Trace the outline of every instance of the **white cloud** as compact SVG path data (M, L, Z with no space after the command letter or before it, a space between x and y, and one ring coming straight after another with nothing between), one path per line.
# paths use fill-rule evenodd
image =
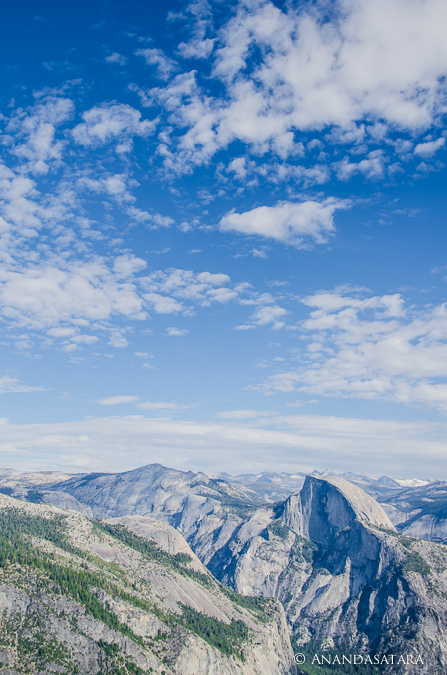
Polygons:
M215 40L207 36L212 32L214 36L213 25L213 17L211 5L207 0L192 0L186 7L186 12L190 15L187 19L188 25L192 27L192 38L185 43L181 43L178 48L179 54L186 59L207 59L212 52Z
M113 263L113 270L118 278L128 278L143 270L147 265L146 261L131 254L123 254L123 255L116 257Z
M239 331L247 331L252 330L256 327L255 326L254 324L241 324L234 327L234 330Z
M142 299L138 294L136 287L128 281L115 278L104 260L88 262L73 261L64 268L49 265L33 266L17 270L0 269L0 304L3 308L4 316L16 322L36 327L55 326L64 321L68 322L81 318L90 321L104 320L118 315L137 320L145 318Z
M158 213L148 213L144 211L132 207L128 209L128 214L138 223L143 223L150 229L156 229L160 227L169 227L175 223L174 219L168 216L164 216Z
M183 336L187 335L190 331L187 329L182 329L175 327L168 327L167 330L167 335L170 336Z
M116 395L118 396L113 396L97 400L97 403L108 406L111 405L119 405L127 403L134 402L139 400L139 396L120 395Z
M275 330L282 328L285 324L285 322L281 320L288 314L287 310L276 305L268 305L266 306L262 306L257 308L250 318L253 323L260 326L264 326L268 324L272 324L272 328Z
M230 277L226 274L218 273L212 273L205 271L197 274L197 280L201 283L208 284L212 286L220 286L226 284L230 281Z
M233 284L228 275L214 270L198 271L175 269L146 271L147 261L123 248L124 242L116 238L112 243L123 251L117 255L107 254L95 244L106 239L106 230L113 226L112 208L118 207L128 218L152 228L170 226L174 221L170 217L144 211L136 207L132 189L139 186L126 162L125 170L110 172L100 164L94 170L82 159L81 166L65 167L63 177L49 176L39 183L39 177L29 178L20 166L16 171L0 163L0 306L3 318L11 329L26 326L28 330L41 331L46 347L59 342L58 348L69 354L103 339L117 349L129 345L127 322L146 320L148 309L157 314L176 314L193 315L197 307L234 303L254 305L258 308L249 320L252 326L270 325L278 329L285 311L269 301L270 309L259 309L265 303L249 284ZM141 121L139 112L127 105L111 103L95 107L83 114L84 123L74 128L74 136L89 147L98 143L117 144L135 134L144 136L148 131L147 122ZM59 125L69 121L73 104L69 99L48 96L40 98L34 107L14 114L8 131L26 144L40 124ZM103 196L106 215L104 226L94 220L86 210L93 196ZM45 157L60 162L65 145L61 144L56 150L27 158L27 169ZM37 334L18 343L21 349L31 349L38 338ZM170 327L167 335L185 335L186 329Z
M240 409L238 410L234 410L217 413L216 416L218 419L241 420L257 419L268 416L276 415L279 414L271 411L262 411L251 409Z
M144 295L145 299L157 314L173 314L181 312L185 310L184 306L174 298L166 296L156 293L149 293Z
M263 250L256 249L252 249L250 252L253 256L254 257L258 258L267 259L268 257L267 253Z
M7 124L7 131L14 134L14 144L12 150L16 157L26 162L26 169L37 175L47 173L51 162L61 159L64 142L56 139L57 128L72 118L74 111L74 103L70 99L56 96L47 95L38 97L35 105L27 109L17 109Z
M259 326L265 326L270 325L271 330L279 330L285 326L284 318L290 312L276 304L274 297L269 293L255 294L252 298L246 299L241 299L241 304L246 305L256 305L256 308L248 320L248 323L235 326L234 330L243 331L252 329Z
M110 344L121 348L128 344L125 336L115 329L120 322L146 319L144 294L138 284L147 262L127 251L115 256L96 255L93 244L88 240L93 232L90 219L76 215L84 210L79 197L83 189L112 196L116 203L125 209L133 198L127 189L134 183L126 173L90 178L83 172L77 172L61 186L52 184L52 190L47 196L37 190L37 182L0 164L0 290L0 308L9 328L24 326L38 330L44 329L51 338L64 341L62 349L68 353L99 340L98 336L81 334L77 326L84 325L96 332L111 333ZM62 332L48 332L48 329L58 329Z
M38 386L31 386L22 384L17 378L13 378L9 376L0 376L0 394L9 393L29 393L37 391L41 391L45 388Z
M105 61L109 63L114 63L119 65L124 66L127 62L128 61L126 57L116 52L113 52L113 53L105 57Z
M64 189L47 197L37 190L35 180L18 174L0 163L0 257L3 262L0 268L0 307L9 326L21 326L46 331L51 338L64 340L62 350L69 352L98 340L98 335L81 335L78 329L81 322L95 333L108 331L111 345L118 348L127 346L128 341L120 326L123 321L145 320L148 308L158 314L181 313L192 316L196 305L203 307L231 302L242 303L248 300L256 305L258 293L247 284L233 285L229 276L219 272L172 269L146 272L147 262L128 251L115 255L95 255L94 239L89 241L89 235L96 232L90 227L94 221L78 216L84 209L80 196L84 191L109 196L127 214L133 207L133 197L128 190L138 184L126 172L92 176L88 171L77 172L71 184L64 184ZM150 227L170 225L172 220L164 216L138 211L144 224L151 223ZM48 333L49 329L62 329L61 333ZM75 328L71 335L62 333Z
M212 273L205 271L197 273L190 270L172 268L165 271L159 270L152 273L145 277L143 283L149 292L144 296L154 307L155 311L161 311L161 313L167 313L183 311L187 313L192 312L190 308L183 305L182 301L199 304L203 306L207 306L213 303L223 303L232 300L238 300L240 294L244 289L236 287L228 289L231 279L227 274L217 273Z
M135 52L138 55L143 57L147 65L151 65L156 67L156 73L159 78L165 80L169 79L169 78L174 71L178 69L178 64L173 60L167 57L161 49L151 48L144 49L140 49Z
M259 387L267 392L277 391L288 392L298 391L314 395L344 398L383 399L405 404L418 403L447 410L447 313L445 305L424 308L419 310L405 310L403 298L397 294L385 296L362 297L358 295L323 292L304 299L304 304L311 308L309 316L302 324L302 332L309 337L308 349L296 351L301 366L278 370Z
M241 179L245 179L247 175L247 157L237 157L228 164L227 171L231 172L237 175Z
M176 402L150 401L146 401L138 404L137 403L137 407L143 410L162 411L175 411L186 410L196 406L193 404L180 404Z
M247 165L251 172L252 180L264 180L276 185L281 185L285 183L293 183L300 184L305 188L317 185L322 185L328 182L331 177L331 172L330 167L323 164L327 159L328 155L324 154L324 157L318 157L318 162L308 167L289 162L264 162L257 166ZM333 163L336 169L337 164Z
M129 344L128 340L125 337L121 331L117 330L112 330L108 344L115 348L121 349L126 348Z
M428 158L433 156L437 151L445 146L445 138L440 138L435 141L431 141L420 143L414 148L414 154L420 157L424 158Z
M328 237L335 231L333 217L336 210L349 208L351 202L329 198L322 202L311 201L299 202L282 202L273 207L262 206L243 213L230 212L221 219L219 225L220 231L233 231L248 235L254 235L272 239L293 245L302 248L314 243L321 244L326 242Z
M169 227L175 223L173 218L154 212L150 213L135 206L136 198L130 190L139 186L138 182L130 177L126 172L119 174L106 174L101 177L97 177L93 178L87 175L83 175L76 180L76 186L77 190L86 190L98 194L103 194L108 198L110 197L124 212L131 220L138 224L142 224L146 226L150 229L157 229L160 227Z
M81 114L84 122L76 126L72 131L75 141L86 147L114 142L118 144L115 149L120 152L129 152L132 148L132 136L146 137L154 131L155 125L154 121L146 120L141 120L141 112L127 104L117 103L105 103L100 106L96 106Z
M190 165L205 162L218 150L237 140L250 145L260 154L273 150L283 158L294 155L299 144L294 137L294 131L317 131L337 127L344 132L344 142L357 145L368 130L375 139L395 128L419 132L431 126L445 113L445 86L447 47L442 27L447 19L447 9L443 0L356 0L340 0L331 6L331 21L327 20L326 4L305 3L281 9L268 0L238 3L236 12L217 32L217 48L211 56L213 45L205 31L194 33L190 45L183 43L179 52L186 56L203 53L212 63L211 85L199 83L194 71L178 75L166 88L153 90L150 95L160 102L170 114L169 123L182 130L176 150L174 137L159 149L169 168L175 171L187 170ZM226 94L220 98L215 95L214 82L225 85ZM243 173L244 167L241 163L231 168Z
M121 174L107 175L101 178L91 178L87 176L80 178L77 182L78 186L83 189L87 189L93 192L102 193L115 198L119 202L134 202L135 198L129 193L129 187L139 186L137 182L130 179L126 173Z
M63 337L70 337L76 334L77 329L73 327L66 327L62 326L60 327L52 328L48 330L48 335L58 338Z
M215 302L219 303L224 304L233 300L238 300L238 293L234 290L227 288L213 288L208 291L207 296L210 302Z
M339 179L346 181L356 174L363 174L367 179L372 180L380 179L384 177L385 169L385 164L382 151L375 151L368 154L368 157L358 162L352 162L347 158L346 158L334 166L337 170L337 175Z
M92 344L96 343L99 339L97 336L82 334L77 334L70 338L71 341L76 344Z

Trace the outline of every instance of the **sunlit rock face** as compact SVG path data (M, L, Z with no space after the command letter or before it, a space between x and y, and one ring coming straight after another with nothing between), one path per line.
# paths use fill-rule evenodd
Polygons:
M221 568L221 579L242 593L272 596L281 599L295 644L304 649L311 644L331 646L344 650L365 650L370 653L411 653L415 658L420 654L424 663L384 664L383 673L444 673L447 661L447 620L444 599L447 593L447 552L444 546L399 535L381 506L359 488L337 477L308 477L300 493L292 495L274 510L259 510L238 529L222 550L209 563L215 574Z
M283 608L277 601L256 601L252 604L221 586L194 554L180 533L165 523L141 516L128 516L95 523L81 514L41 504L27 503L0 494L0 672L5 675L48 673L102 675L106 673L124 673L170 675L295 675L296 670Z
M283 517L284 522L297 533L310 539L316 543L325 545L335 533L352 526L356 520L372 526L388 528L394 530L392 523L380 505L371 497L358 487L339 477L318 478L309 476L306 480L302 490L296 495L290 496L285 503Z
M443 501L442 485L427 485L408 490L392 485L393 494L384 505L392 519L375 499L358 485L334 475L309 475L299 490L278 503L262 503L258 494L249 488L198 473L174 471L156 464L121 474L94 474L68 479L49 488L67 494L92 511L95 517L116 517L134 519L134 526L148 516L173 527L188 543L195 555L220 581L242 594L276 598L282 602L291 635L297 646L304 649L313 645L332 645L339 649L359 650L363 653L420 652L426 665L390 665L389 673L445 673L447 647L445 606L447 557L444 545L404 536L397 531L391 521L411 532L423 527L433 526L434 513L425 513L425 520L416 513L418 500L434 511L432 498ZM396 519L396 514L404 513L412 511L413 521ZM157 534L161 542L168 534L160 529ZM175 536L169 534L169 545L176 547ZM388 481L377 481L388 491Z
M136 515L148 516L164 521L177 529L188 541L203 562L208 563L215 551L223 546L237 527L243 524L248 513L253 512L260 498L253 492L219 479L211 479L203 473L183 472L153 464L120 474L93 474L74 478L54 487L65 491L90 508L94 516L101 518Z

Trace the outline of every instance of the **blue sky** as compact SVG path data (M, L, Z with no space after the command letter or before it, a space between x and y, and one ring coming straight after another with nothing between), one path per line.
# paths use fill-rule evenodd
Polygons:
M1 464L25 469L123 470L154 461L184 469L230 471L333 469L446 478L447 345L446 278L446 100L447 46L444 33L447 8L441 0L364 0L332 2L209 1L177 2L45 2L20 2L5 6L1 41L0 290L2 333L0 348Z

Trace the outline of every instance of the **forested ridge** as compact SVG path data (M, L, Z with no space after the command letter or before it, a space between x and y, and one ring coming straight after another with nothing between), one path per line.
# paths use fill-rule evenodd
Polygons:
M41 598L52 598L61 609L57 614L58 620L69 620L71 631L82 632L79 616L91 617L117 636L114 641L101 637L95 641L96 658L103 672L110 675L143 675L152 672L152 666L143 670L123 649L122 640L130 640L139 651L152 653L168 667L172 655L165 643L182 643L188 634L195 634L224 655L244 661L244 644L251 638L251 631L241 618L224 621L200 612L184 603L179 603L176 612L151 599L150 585L135 580L129 570L120 568L115 562L108 563L80 546L70 535L70 518L64 514L51 511L44 515L11 505L0 509L0 582ZM251 610L258 619L267 620L265 601L253 598L240 598L237 594L222 587L212 576L191 567L192 558L186 553L169 554L152 541L137 535L120 524L112 524L100 521L90 521L92 536L103 542L115 541L124 552L128 549L138 554L143 563L155 564L170 573L179 574L215 594L219 594ZM9 636L18 629L11 616L1 622L1 643L10 650L20 648L21 674L41 672L33 669L51 663L65 669L60 672L75 675L80 672L71 648L55 637L47 640L45 622L49 622L33 610L26 619L27 630L13 643ZM131 606L153 617L162 627L151 637L141 635L130 627L117 607ZM77 604L83 611L73 609Z

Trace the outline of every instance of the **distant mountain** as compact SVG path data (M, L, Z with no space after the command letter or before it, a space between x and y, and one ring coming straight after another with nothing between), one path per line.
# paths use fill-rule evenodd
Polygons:
M293 474L269 472L232 476L228 473L211 474L176 471L157 465L149 465L121 474L82 474L72 475L52 471L23 473L13 469L0 469L0 493L38 503L47 503L66 509L76 510L90 517L113 513L124 515L142 513L163 519L184 532L189 512L195 514L198 499L202 506L202 516L207 515L203 523L203 517L192 529L196 533L195 546L212 520L212 513L217 512L220 519L223 512L230 523L223 530L223 538L231 528L230 521L235 527L249 513L258 506L281 502L302 488L306 475L299 472ZM339 476L368 493L381 503L393 523L400 531L434 541L447 542L447 527L445 482L422 479L405 479L383 476L378 479L352 472L340 474L327 470L309 474L318 477ZM93 497L88 485L94 480L94 491L99 490L101 495L93 509L88 504Z
M247 477L210 477L203 473L181 472L155 464L119 474L89 474L64 478L63 482L27 485L26 490L17 483L14 488L25 500L37 495L66 504L72 499L74 509L89 508L95 518L118 518L137 523L149 517L173 527L184 537L200 560L219 581L241 594L276 598L282 602L296 650L309 655L312 649L348 650L367 655L406 652L423 659L424 663L384 666L380 672L392 675L444 674L447 661L447 581L444 572L447 567L447 550L443 545L402 534L397 530L414 528L428 518L447 521L442 505L446 495L447 484L438 482L418 487L404 488L388 476L377 479L350 473L347 480L328 471L316 472L308 476L268 473ZM269 501L294 480L299 489L282 500ZM0 481L0 490L9 488Z
M233 485L220 479L212 479L203 473L183 472L153 464L120 474L91 474L73 478L52 486L52 490L62 491L89 507L96 518L136 515L145 515L162 520L180 531L206 565L211 554L210 546L222 546L231 534L263 501L256 493L249 489Z
M278 598L283 604L293 640L303 653L314 646L356 650L366 653L409 651L416 655L420 653L429 667L381 669L383 673L443 673L447 652L443 646L447 640L447 622L444 599L447 595L447 583L442 572L447 566L447 549L437 544L400 535L379 503L356 484L329 474L308 476L299 490L280 502L259 505L259 494L250 486L209 477L202 473L180 472L154 464L121 474L92 474L71 478L49 488L63 491L91 509L96 518L150 516L173 526L183 535L199 558L220 581L242 594ZM403 489L377 480L350 474L351 481L389 490L395 495ZM275 475L261 477L264 485L267 478L288 480ZM409 495L426 487L405 490Z
M274 503L284 499L301 488L304 482L306 474L299 472L295 474L268 472L264 472L260 474L245 474L234 476L227 474L213 474L213 477L222 479L234 486L249 490L256 494L265 503Z
M241 597L220 585L199 561L181 535L166 524L143 517L127 517L94 523L80 514L43 505L30 504L0 495L0 674L5 675L75 675L212 675L293 675L295 668L283 611L279 603Z
M233 476L227 473L223 474L213 474L212 477L222 479L233 485L252 490L267 503L272 503L283 500L293 493L301 489L307 474L299 472L292 474L284 473L264 472L260 474L244 474ZM347 472L338 474L330 470L320 471L314 470L310 475L323 477L328 476L338 476L358 486L376 498L380 498L405 487L409 488L426 486L431 482L423 479L401 479L393 477L383 476L377 479L365 475L352 472Z
M384 497L382 505L400 532L425 539L447 543L447 481L439 481L419 487L402 489Z

